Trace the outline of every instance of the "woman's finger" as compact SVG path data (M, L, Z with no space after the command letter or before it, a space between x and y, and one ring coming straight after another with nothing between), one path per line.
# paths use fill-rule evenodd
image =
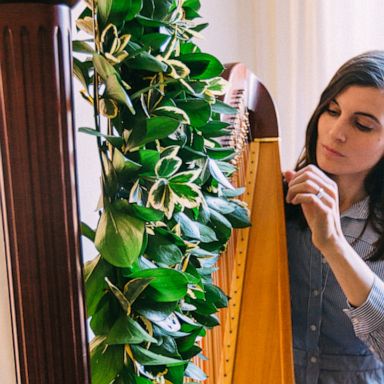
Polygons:
M320 191L320 193L302 192L295 193L290 202L295 205L302 204L312 204L317 207L321 209L325 209L327 208L332 209L335 207L335 203L334 199L323 190Z
M336 184L330 179L321 171L316 168L310 167L312 168L306 167L305 171L304 169L294 175L288 185L289 189L293 188L296 185L302 184L303 187L308 186L307 192L313 193L317 194L321 188L328 194L336 200L338 199L338 193ZM314 169L319 170L315 172Z

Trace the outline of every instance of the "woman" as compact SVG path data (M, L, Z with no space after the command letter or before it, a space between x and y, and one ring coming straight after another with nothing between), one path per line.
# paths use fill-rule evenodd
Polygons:
M384 52L372 51L358 56L350 60L339 69L321 96L320 101L307 127L306 145L295 171L284 172L287 186L287 231L291 285L293 333L296 384L384 383L384 144Z

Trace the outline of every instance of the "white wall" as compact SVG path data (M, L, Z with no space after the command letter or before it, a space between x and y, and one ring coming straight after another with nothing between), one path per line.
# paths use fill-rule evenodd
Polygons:
M322 91L332 75L341 64L352 56L371 49L384 49L384 4L382 0L320 0L201 0L202 4L201 15L211 24L205 32L206 39L200 44L205 50L214 54L224 62L239 61L246 63L266 85L275 101L280 119L281 150L283 167L292 167L303 145L305 127Z

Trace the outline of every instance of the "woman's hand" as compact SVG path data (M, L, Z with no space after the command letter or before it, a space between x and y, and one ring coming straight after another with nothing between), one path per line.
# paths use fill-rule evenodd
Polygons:
M323 253L327 248L335 246L344 237L342 233L340 223L338 189L336 183L317 167L313 165L309 165L304 168L296 172L292 171L285 172L284 175L288 184L288 192L286 198L286 202L296 205L300 204L309 227L312 233L312 240L314 245Z

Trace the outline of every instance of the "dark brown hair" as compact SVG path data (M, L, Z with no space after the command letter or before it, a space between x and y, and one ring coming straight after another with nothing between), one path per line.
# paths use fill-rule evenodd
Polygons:
M325 89L321 95L320 100L316 108L309 121L306 132L306 139L305 146L296 166L296 171L310 164L317 165L316 154L316 146L318 134L317 128L319 118L334 98L348 87L353 86L371 87L384 90L384 51L370 51L354 57L341 66ZM381 159L373 168L367 176L364 183L366 191L370 198L368 221L372 223L373 228L379 233L380 237L376 244L376 250L369 260L384 260L384 159ZM287 217L296 217L291 213ZM302 213L300 221L304 219Z

